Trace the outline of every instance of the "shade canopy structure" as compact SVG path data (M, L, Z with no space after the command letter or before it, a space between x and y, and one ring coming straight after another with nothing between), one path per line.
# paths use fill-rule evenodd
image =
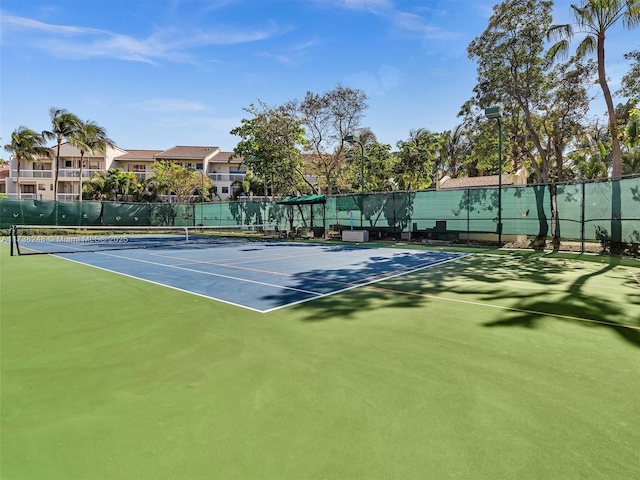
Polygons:
M280 200L275 203L285 205L305 205L322 204L326 203L326 195L315 194L313 195L290 197Z

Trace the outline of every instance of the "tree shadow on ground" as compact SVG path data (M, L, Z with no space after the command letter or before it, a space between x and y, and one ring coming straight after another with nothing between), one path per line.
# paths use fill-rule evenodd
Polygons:
M484 324L488 327L514 327L535 328L540 322L548 319L544 314L560 319L571 321L582 320L586 326L609 329L636 347L640 347L640 318L634 319L629 318L622 322L618 319L624 318L626 310L619 304L614 304L607 298L594 296L592 292L586 292L584 287L590 280L601 277L614 270L621 263L620 258L611 257L603 267L595 271L586 272L576 278L563 290L558 290L554 293L560 293L560 298L553 301L522 295L519 302L513 307L513 311L519 313L514 318L500 319ZM629 295L630 303L637 304L640 295L636 293Z
M305 303L297 308L304 313L303 320L311 322L340 319L345 320L361 318L363 312L387 308L426 309L432 308L433 298L446 294L494 305L509 302L509 306L498 312L496 320L483 324L487 327L520 327L531 329L552 318L575 322L581 319L585 326L609 329L636 347L640 347L640 319L625 318L625 305L610 302L605 293L585 289L589 282L598 279L605 283L605 276L620 265L620 259L612 257L600 268L594 270L591 263L584 261L574 261L538 252L528 252L511 255L474 255L445 263L337 295L333 295ZM316 288L324 283L335 282L356 286L353 269L315 269L301 274L296 288ZM359 277L374 279L383 272L404 270L413 253L405 252L391 258L373 258L361 266ZM636 306L640 300L640 295L630 289L624 303ZM277 295L278 301L286 302L290 292ZM578 273L567 283L567 271ZM461 315L468 315L468 310L461 310ZM630 276L629 285L635 282ZM444 252L434 252L434 257Z

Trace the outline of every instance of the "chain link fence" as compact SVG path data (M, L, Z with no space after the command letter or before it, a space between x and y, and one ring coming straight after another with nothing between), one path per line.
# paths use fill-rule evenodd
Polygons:
M281 205L274 201L177 204L173 203L77 202L0 199L0 228L7 229L12 225L95 226L204 226L271 225L278 230L292 232L308 227L320 234L340 233L344 229L367 229L372 239L386 239L467 243L477 242L497 243L500 223L502 241L540 248L550 243L557 249L578 244L581 251L595 245L606 252L637 254L640 241L640 177L576 184L529 185L513 187L415 191L327 196L325 203L309 205ZM498 196L502 197L502 216L498 214Z

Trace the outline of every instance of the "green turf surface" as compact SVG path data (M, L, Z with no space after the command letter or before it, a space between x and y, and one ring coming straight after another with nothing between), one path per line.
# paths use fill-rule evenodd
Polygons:
M640 448L640 264L630 261L533 254L476 255L424 271L267 314L261 314L48 256L10 257L5 244L1 252L1 479L388 479L518 479L637 478Z

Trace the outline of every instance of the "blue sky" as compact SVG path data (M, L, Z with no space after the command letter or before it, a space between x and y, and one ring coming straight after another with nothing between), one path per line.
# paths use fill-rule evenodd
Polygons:
M228 133L247 115L242 108L261 100L273 106L304 97L306 92L323 93L341 85L362 90L370 97L362 126L371 128L380 141L394 145L418 127L440 132L457 126L460 106L472 95L476 65L467 58L466 49L470 41L485 30L494 0L4 0L1 4L1 76L0 137L4 146L13 130L23 124L37 131L49 128L49 107L66 108L84 120L93 120L106 128L110 137L124 149L165 149L175 145L213 145L230 152L239 140ZM608 36L608 69L612 90L618 89L620 77L629 69L622 53L638 48L638 32L618 28ZM569 0L555 1L554 22L569 23ZM593 103L592 114L601 116L606 110L600 97Z

